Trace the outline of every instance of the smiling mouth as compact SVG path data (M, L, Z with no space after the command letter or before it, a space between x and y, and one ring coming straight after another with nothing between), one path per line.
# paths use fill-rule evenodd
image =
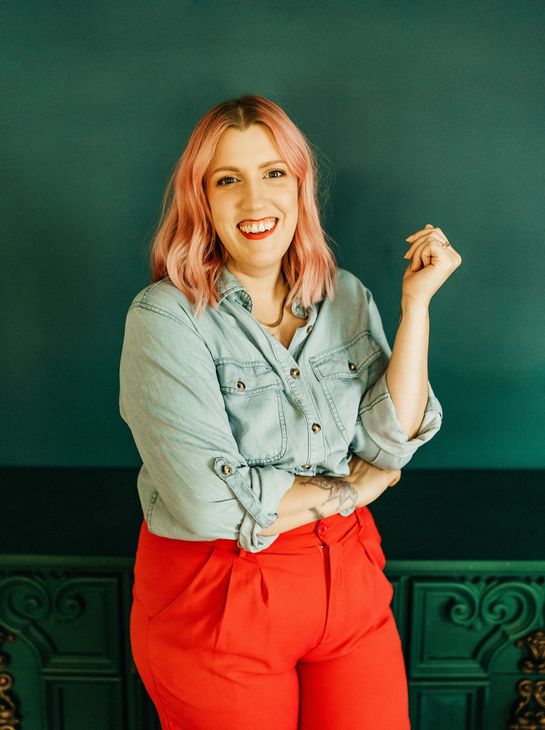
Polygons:
M241 227L241 223L237 224L237 227L242 236L248 239L253 240L258 240L266 237L272 234L276 229L279 219L274 217L269 217L260 220L267 221L274 220L274 225L270 229L259 231L261 230L257 230L253 231L249 230L244 231ZM255 225L261 221L254 221ZM250 228L250 226L245 226L246 228Z

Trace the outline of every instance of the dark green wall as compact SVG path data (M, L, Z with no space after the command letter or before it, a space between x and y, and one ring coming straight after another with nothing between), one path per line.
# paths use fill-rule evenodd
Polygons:
M431 304L430 380L445 410L443 429L410 463L422 468L544 468L545 260L544 212L545 4L541 0L317 2L141 2L39 2L4 0L0 7L0 50L4 84L0 142L4 164L2 234L2 425L5 429L0 463L25 466L134 466L140 463L129 431L118 415L118 365L125 314L131 298L147 283L147 250L166 181L198 118L218 101L245 93L260 93L281 104L320 151L330 195L324 208L326 228L336 241L338 262L358 275L375 295L391 342L397 325L406 236L428 223L441 227L463 258L463 264L436 295Z

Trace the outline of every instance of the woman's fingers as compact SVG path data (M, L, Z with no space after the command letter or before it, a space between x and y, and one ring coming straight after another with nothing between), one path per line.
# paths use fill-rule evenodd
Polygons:
M418 238L420 238L424 235L427 235L435 227L431 224L426 224L425 228L416 232L410 236L406 238L407 241L412 242ZM440 229L438 228L435 230L440 231Z
M412 247L408 257L412 259L410 267L412 271L418 270L422 264L424 266L423 252L430 242L427 239L417 244L416 244L414 248Z
M415 241L407 251L404 256L406 257L410 257L413 251L419 247L430 241L436 241L439 243L446 241L445 237L441 237L439 234L431 233L424 236Z
M418 268L420 268L420 263L424 267L430 264L432 259L431 248L428 244L431 242L424 242L417 252L418 259L417 257Z
M438 228L437 231L426 231L414 241L408 250L404 255L405 258L410 258L415 250L420 246L430 241L436 241L439 243L446 242L447 240L444 234L438 232L439 230Z
M440 228L426 233L412 244L409 250L405 253L404 258L411 259L410 271L415 271L432 263L435 257L447 255L455 259L458 255L451 246L445 248L443 244L449 241L440 230ZM441 246L440 250L437 246Z

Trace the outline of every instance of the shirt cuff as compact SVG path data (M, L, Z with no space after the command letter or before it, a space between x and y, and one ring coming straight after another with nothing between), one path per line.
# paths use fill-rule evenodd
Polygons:
M356 437L352 449L358 456L371 464L383 469L400 469L408 463L418 448L431 439L440 429L443 417L442 408L428 381L428 398L422 422L418 432L413 438L409 439L398 419L396 409L387 386L385 371L365 394L360 406Z
M214 460L214 470L227 484L246 510L239 531L238 546L250 552L258 552L269 546L277 539L278 535L261 536L257 534L261 529L269 527L278 517L278 505L286 491L292 486L295 479L295 474L286 470L271 466L258 467L240 466L235 460L219 457Z

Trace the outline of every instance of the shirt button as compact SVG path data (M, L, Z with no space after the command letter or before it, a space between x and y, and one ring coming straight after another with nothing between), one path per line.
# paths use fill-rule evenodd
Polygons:
M311 429L312 427L312 431L316 433L320 432L321 428L320 424L316 423L313 423Z
M298 378L300 374L300 370L297 368L293 368L290 370L290 374L292 378Z
M241 391L245 390L245 386L244 382L240 381L238 381L236 385L237 389L241 390Z
M327 531L327 526L323 524L321 524L318 526L318 530L317 530L319 535L324 535Z
M311 464L306 463L301 466L301 468L307 470L311 468Z
M224 465L222 468L222 473L226 475L231 475L233 470L232 471L232 467L229 465Z
M309 333L312 332L313 328L313 325L308 325L310 326L307 326L306 330L307 334L311 334Z
M349 362L348 364L349 370L353 372L356 371L357 367L356 366L353 362Z

